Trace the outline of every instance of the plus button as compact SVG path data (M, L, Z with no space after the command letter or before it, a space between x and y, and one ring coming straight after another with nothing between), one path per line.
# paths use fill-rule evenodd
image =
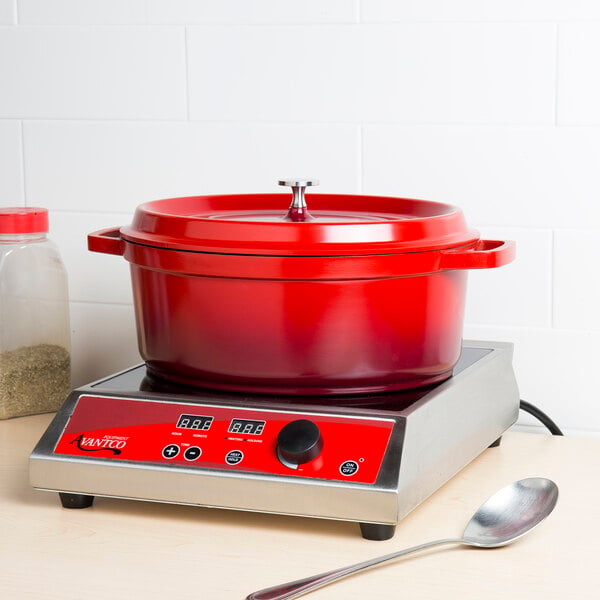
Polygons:
M180 450L179 446L176 444L169 444L163 448L162 453L163 457L167 459L173 459L179 454Z

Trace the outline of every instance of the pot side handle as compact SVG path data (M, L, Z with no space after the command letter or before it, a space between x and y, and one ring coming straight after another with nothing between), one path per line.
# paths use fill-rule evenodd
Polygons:
M124 255L125 246L124 241L121 237L120 232L120 227L114 227L112 228L104 229L88 234L88 248L90 251L109 254L120 255Z
M474 246L464 249L441 250L441 254L440 269L476 269L495 268L508 264L514 260L516 253L516 245L514 241L480 240Z

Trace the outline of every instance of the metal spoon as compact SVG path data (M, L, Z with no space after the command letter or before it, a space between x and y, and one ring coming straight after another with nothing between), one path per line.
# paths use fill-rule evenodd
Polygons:
M483 548L492 548L506 545L527 533L548 516L555 507L558 497L558 488L552 480L536 477L517 481L499 490L477 510L467 525L462 538L441 539L405 549L352 565L291 582L275 586L251 593L245 600L291 600L317 588L321 587L354 573L402 556L434 546L453 543Z

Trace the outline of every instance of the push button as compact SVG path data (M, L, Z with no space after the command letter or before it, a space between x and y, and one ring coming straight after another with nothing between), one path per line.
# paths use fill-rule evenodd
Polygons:
M179 453L180 451L180 447L176 444L170 444L166 446L165 446L162 451L162 456L167 459L172 459L176 457Z
M227 464L231 465L235 465L239 464L242 460L244 456L242 451L237 450L233 450L228 453L225 458Z
M184 458L188 461L194 461L198 459L201 455L202 451L199 447L195 446L190 446L192 447L187 448L184 453Z
M346 461L341 464L339 469L340 473L344 476L350 476L354 475L358 471L359 467L358 463L350 460L351 461Z

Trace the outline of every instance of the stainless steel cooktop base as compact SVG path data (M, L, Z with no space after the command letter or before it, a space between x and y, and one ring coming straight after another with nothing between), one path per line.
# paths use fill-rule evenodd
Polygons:
M112 458L69 456L54 452L81 395L95 393L122 397L125 390L111 389L111 377L77 389L67 399L30 456L30 483L35 488L59 493L64 507L74 508L90 506L95 496L152 501L359 522L363 536L369 539L389 539L401 519L490 446L498 443L503 433L518 419L519 393L512 366L513 345L508 343L468 341L464 343L462 357L451 378L431 389L423 390L415 401L398 409L322 405L282 402L272 399L244 397L244 406L321 415L352 415L393 420L393 429L376 481L371 484L282 475L273 475L185 465L126 462ZM227 395L186 396L134 390L130 392L132 398L151 401L181 401L228 406Z

